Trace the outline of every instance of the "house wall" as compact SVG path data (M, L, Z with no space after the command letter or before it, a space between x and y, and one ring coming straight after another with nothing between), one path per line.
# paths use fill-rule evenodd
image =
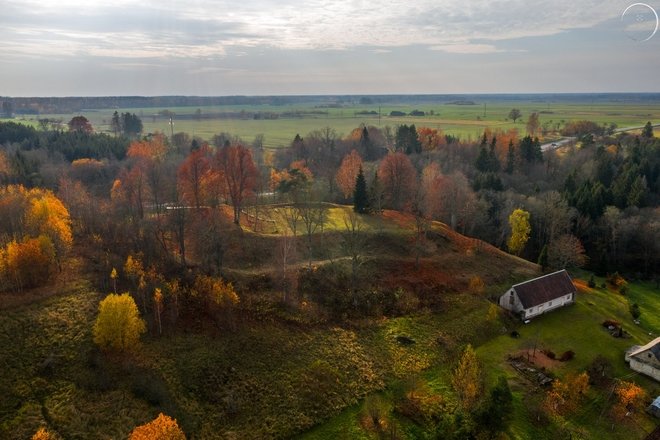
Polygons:
M660 369L653 366L653 365L640 362L633 356L630 360L630 368L636 371L651 377L655 379L656 381L660 382Z
M575 294L571 293L552 300L537 306L525 309L525 313L524 317L525 319L537 316L555 309L566 305L574 303L574 295Z
M504 294L500 297L499 301L499 305L505 309L509 310L515 313L519 312L519 311L523 310L523 306L513 288L511 288ZM511 302L511 298L513 298L513 305Z

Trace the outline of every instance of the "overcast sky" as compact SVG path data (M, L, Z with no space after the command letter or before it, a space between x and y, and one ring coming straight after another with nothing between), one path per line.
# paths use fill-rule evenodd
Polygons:
M192 0L182 1L152 0L89 0L82 2L67 0L0 0L0 96L134 95L223 95L310 94L595 92L660 92L660 32L648 39L656 28L660 0L626 9L635 2L620 0L432 0L302 0Z

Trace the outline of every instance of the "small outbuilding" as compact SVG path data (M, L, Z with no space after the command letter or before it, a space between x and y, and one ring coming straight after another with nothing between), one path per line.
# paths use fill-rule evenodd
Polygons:
M635 371L646 375L660 382L660 336L645 345L640 347L634 347L625 354L625 360L630 363L630 368Z
M658 396L651 404L648 409L648 412L656 417L660 418L660 396Z
M504 308L520 315L522 319L529 319L560 307L574 303L577 291L566 269L549 274L514 285L504 294L499 299L499 305Z

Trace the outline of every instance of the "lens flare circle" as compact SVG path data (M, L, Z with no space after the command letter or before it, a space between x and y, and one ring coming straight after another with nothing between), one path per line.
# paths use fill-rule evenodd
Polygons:
M660 24L660 20L658 15L654 8L647 4L638 2L630 5L624 10L621 16L621 21L624 21L626 15L632 8L636 7L640 7L645 8L651 11L655 19L655 23L654 28L650 35L643 39L638 39L629 35L630 38L636 41L643 42L650 40L655 35L658 30ZM643 13L638 12L635 16L634 21L641 24L645 21Z

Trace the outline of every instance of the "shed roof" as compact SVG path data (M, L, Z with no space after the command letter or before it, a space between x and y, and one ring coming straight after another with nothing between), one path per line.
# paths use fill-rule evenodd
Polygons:
M651 406L655 407L659 409L660 409L660 396L659 396L652 402Z
M562 270L512 286L525 309L539 305L571 293L575 293L576 289L571 279L566 270Z
M648 350L655 355L656 359L660 360L660 337L655 338L655 339L643 346L639 347L631 352L630 351L629 357L635 356L639 354Z

